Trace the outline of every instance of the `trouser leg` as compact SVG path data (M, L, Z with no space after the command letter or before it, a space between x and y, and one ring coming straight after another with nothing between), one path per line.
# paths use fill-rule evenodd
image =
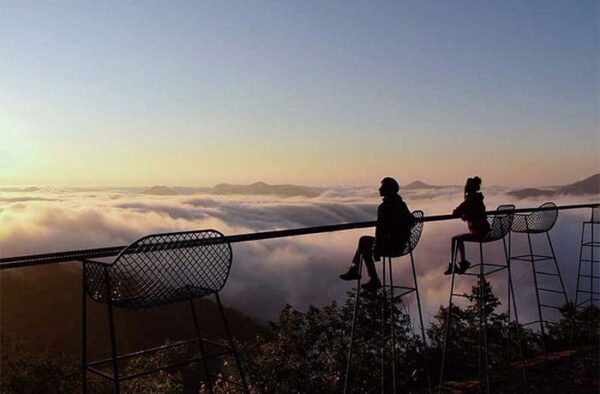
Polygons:
M359 265L361 256L361 252L360 247L357 247L355 254L353 257L352 262L353 265Z
M457 241L457 245L458 249L461 259L461 261L464 261L465 259L465 249L464 242L463 240L459 238Z
M372 278L378 278L374 263L373 256L373 249L375 238L371 236L362 236L359 241L358 253L363 257L365 265L367 268L368 275Z

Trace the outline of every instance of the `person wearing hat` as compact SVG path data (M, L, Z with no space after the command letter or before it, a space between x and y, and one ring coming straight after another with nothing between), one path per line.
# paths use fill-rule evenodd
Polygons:
M400 256L404 249L410 237L410 230L416 221L399 194L399 183L391 177L386 177L381 182L379 193L382 198L382 203L378 206L375 236L363 236L359 239L358 246L350 267L347 272L340 275L341 279L349 281L360 279L359 265L361 257L365 263L370 280L361 286L364 290L376 291L382 286L375 268L374 261L380 261L381 256Z

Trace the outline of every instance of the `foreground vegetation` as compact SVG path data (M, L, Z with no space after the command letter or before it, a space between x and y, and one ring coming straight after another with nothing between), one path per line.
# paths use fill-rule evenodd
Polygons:
M341 392L343 385L353 306L353 294L349 293L344 305L333 303L322 308L310 307L305 311L299 311L288 305L281 312L277 320L264 328L233 310L227 312L237 329L236 336L241 339L242 361L252 391L258 393L321 393ZM484 305L488 318L488 336L492 386L496 392L598 392L599 309L591 307L575 312L570 304L561 309L562 319L549 327L547 346L551 353L549 358L543 355L540 337L533 332L509 323L507 314L498 312L500 304L489 284L485 282L487 294ZM16 342L16 332L3 332L0 383L0 393L67 393L80 391L78 334L67 346L56 346L56 333L49 332L50 342ZM445 375L445 390L457 392L478 391L478 327L479 305L475 296L479 291L478 287L473 287L466 306L452 308L453 329L450 333ZM357 344L351 378L352 392L366 392L380 387L381 311L379 293L363 297L357 325ZM399 392L427 392L428 386L422 343L402 304L397 303L393 323L387 315L385 325L395 324L396 330L396 383ZM125 393L195 393L208 391L203 370L196 364L174 372L163 373L127 382L123 387ZM178 305L159 313L135 315L136 324L149 325L159 322L166 327L146 327L142 343L124 342L124 350L163 341L166 332L175 333L174 339L192 337L194 331L181 329L187 309ZM427 330L428 340L427 357L433 383L438 382L442 342L449 310L441 306ZM124 366L125 371L131 372L198 355L195 347L177 348L148 357L135 359ZM209 335L216 336L223 331L217 325L217 312L211 301L200 304L205 323L203 328ZM232 359L211 362L210 369L225 377L238 380ZM98 378L90 378L90 393L110 392L110 386ZM76 317L70 321L55 321L58 330L69 332L77 328L80 320ZM94 337L92 352L99 356L107 346L105 334ZM216 382L214 392L234 392L235 387ZM127 332L135 322L127 321L120 329ZM390 385L391 373L385 370L386 385ZM76 271L65 274L73 280ZM571 343L577 352L568 352ZM6 297L8 290L4 287L1 294ZM93 313L101 317L103 309ZM6 298L1 306L6 307Z

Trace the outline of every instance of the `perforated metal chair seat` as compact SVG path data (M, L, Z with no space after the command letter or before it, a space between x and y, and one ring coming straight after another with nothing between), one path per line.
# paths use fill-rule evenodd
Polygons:
M87 260L84 265L87 291L92 300L102 303L110 303L114 306L129 309L148 308L207 296L216 293L222 289L228 277L232 258L232 252L229 243L224 240L222 234L213 230L149 235L135 242L122 251L112 264L96 262ZM106 293L110 290L110 299Z
M541 204L540 208L545 208L548 210L533 212L529 214L515 214L511 229L513 232L520 233L538 234L548 232L555 225L558 215L558 211L556 205L551 202Z
M514 230L514 232L521 233L537 234L541 234L546 232L549 230L528 229L530 230Z
M588 221L584 221L584 223L589 224L595 224L600 223L600 206L595 206L593 207L592 208L592 215L590 220Z
M513 212L516 206L508 204L498 206L497 211L498 213L491 217L487 217L488 222L490 225L490 230L486 235L474 240L468 240L465 242L476 242L487 243L497 241L502 239L510 232L514 216Z
M487 235L473 242L480 242L484 243L493 242L501 239L505 237L494 234L492 234L489 231Z
M213 289L200 288L192 285L186 287L172 288L163 288L160 297L140 295L136 296L128 296L118 288L114 290L111 301L113 306L125 309L136 309L153 307L159 305L163 305L185 301L192 299L205 297L215 293ZM98 288L90 290L90 294L93 300L102 303L107 303L108 301L105 296L105 292Z
M424 212L420 210L412 211L412 214L416 221L412 228L411 227L410 237L407 242L403 249L400 253L391 253L382 254L381 257L390 257L392 258L405 256L411 253L416 247L420 239L423 229L424 224L422 220L424 216Z

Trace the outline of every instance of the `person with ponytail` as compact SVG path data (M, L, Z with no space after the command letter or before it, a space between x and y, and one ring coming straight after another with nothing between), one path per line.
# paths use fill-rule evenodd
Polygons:
M453 258L457 249L460 255L460 261L454 269L457 274L464 274L471 264L465 258L465 252L464 241L482 241L490 230L490 226L487 220L485 204L483 203L484 197L480 191L482 180L477 176L467 179L464 189L464 200L453 212L454 215L459 217L468 224L469 233L460 234L453 237L451 245L451 258ZM449 276L453 271L453 266L451 262L444 274Z

